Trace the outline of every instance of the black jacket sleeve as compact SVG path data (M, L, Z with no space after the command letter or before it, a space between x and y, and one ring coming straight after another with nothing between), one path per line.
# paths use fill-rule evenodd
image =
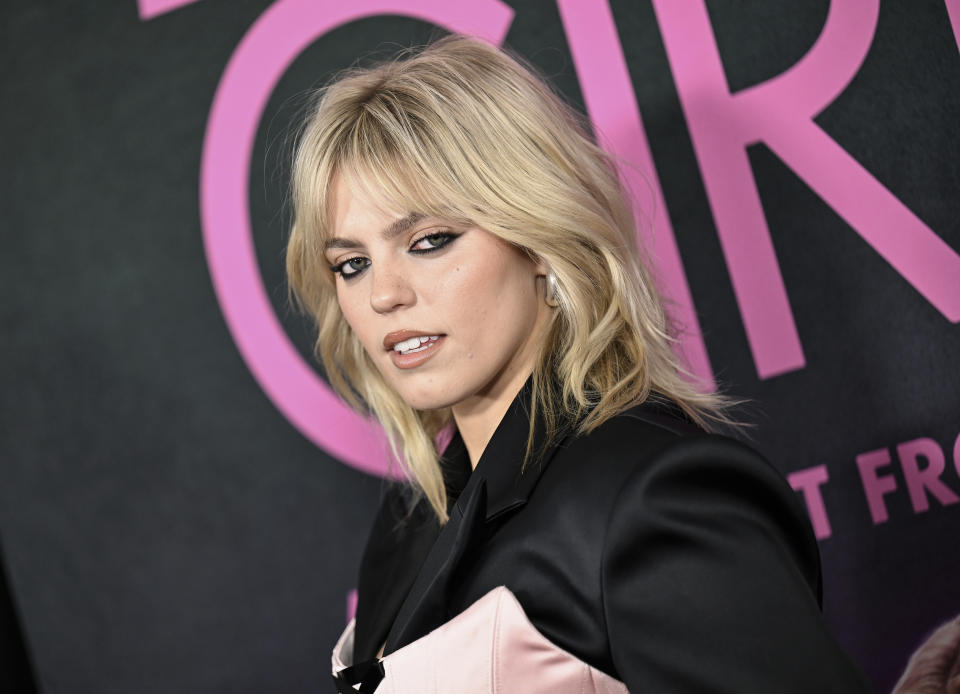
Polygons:
M870 692L866 680L827 631L819 608L820 570L818 549L804 511L781 475L753 450L723 436L702 436L679 440L636 466L618 495L607 522L602 564L603 607L613 662L629 691L667 693Z

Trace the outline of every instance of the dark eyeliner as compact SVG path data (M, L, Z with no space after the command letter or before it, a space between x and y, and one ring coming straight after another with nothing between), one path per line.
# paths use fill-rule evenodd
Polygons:
M442 250L448 246L462 234L449 231L440 231L423 236L417 239L411 246L415 246L425 240L432 240L444 239L443 243L434 247L426 249L415 249L411 247L410 252L417 254L427 254Z
M343 279L348 281L358 276L364 272L369 263L351 273L344 273L343 270L344 266L353 261L364 259L361 255L356 257L348 258L336 264L329 266L329 269L333 272L340 275Z

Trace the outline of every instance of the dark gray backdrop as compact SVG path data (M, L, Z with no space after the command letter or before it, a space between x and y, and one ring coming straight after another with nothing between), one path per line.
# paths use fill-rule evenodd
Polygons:
M205 0L143 22L133 0L75 2L7 0L0 9L2 210L2 399L0 403L0 527L12 589L44 692L161 692L328 691L329 648L344 625L346 600L382 483L334 460L303 438L268 401L237 353L213 292L202 246L198 206L198 172L208 110L226 62L268 0ZM923 436L935 439L948 455L944 483L960 493L960 479L949 457L960 428L960 334L763 145L749 152L808 362L804 369L764 381L756 375L657 25L648 0L612 0L612 6L714 367L731 392L754 399L755 443L785 472L826 463L832 479L823 492L834 534L823 542L828 622L880 691L888 691L913 647L939 622L960 611L959 504L914 514L896 465L899 492L888 497L889 522L873 526L853 460L857 454ZM943 239L960 251L960 143L960 58L943 1L884 0L873 48L852 84L816 121ZM309 349L308 328L285 307L282 271L285 133L307 90L360 55L381 54L437 35L432 26L396 17L375 17L333 31L300 56L278 85L261 124L254 154L250 201L261 270L289 333L305 355ZM820 33L829 2L710 0L707 5L732 90L778 75L801 57ZM520 1L506 43L540 66L575 104L582 98L554 3Z

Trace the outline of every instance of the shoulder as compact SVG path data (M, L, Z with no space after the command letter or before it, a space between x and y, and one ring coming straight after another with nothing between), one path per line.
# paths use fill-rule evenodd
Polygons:
M609 418L590 432L571 434L558 444L554 460L567 473L620 487L630 479L636 480L699 464L740 468L785 485L781 474L760 454L751 447L726 435L709 433L687 418L679 408L669 403L648 400Z
M754 448L727 436L706 433L653 418L641 409L612 418L594 433L569 442L584 455L603 450L608 459L590 458L598 478L609 468L616 478L607 491L603 527L599 534L601 603L614 665L629 689L642 685L656 691L706 691L723 680L727 691L773 691L798 676L802 680L789 691L866 691L861 676L827 631L819 610L822 596L819 550L804 508L780 472ZM657 625L658 639L644 639L643 625ZM743 653L751 653L753 666L742 669Z
M555 481L544 486L562 495L569 511L603 526L603 543L634 542L650 533L667 532L683 523L688 530L697 524L718 529L723 523L731 538L755 536L757 530L791 555L817 596L820 591L819 551L804 507L780 471L754 448L727 435L708 433L682 416L676 408L649 402L621 412L585 435L572 435L560 444L544 477L553 476Z

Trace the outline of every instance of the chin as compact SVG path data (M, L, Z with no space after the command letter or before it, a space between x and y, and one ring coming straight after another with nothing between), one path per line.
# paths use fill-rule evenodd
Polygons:
M398 384L394 383L395 390L408 405L418 410L434 410L449 407L464 399L464 395L442 384L420 384L404 383Z

